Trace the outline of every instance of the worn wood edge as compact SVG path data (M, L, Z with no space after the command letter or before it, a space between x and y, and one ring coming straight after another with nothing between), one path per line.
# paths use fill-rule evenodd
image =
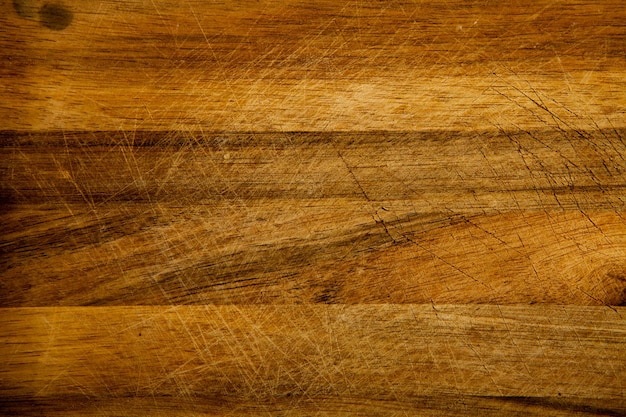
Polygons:
M340 143L355 145L378 143L391 140L407 140L442 141L469 138L490 138L500 136L511 137L543 137L547 134L550 139L573 140L590 140L593 136L617 143L626 141L626 126L622 125L601 126L597 125L580 126L563 122L528 127L495 125L481 128L474 128L466 126L425 127L410 129L359 129L357 125L348 130L314 129L282 130L218 129L185 127L162 129L139 128L129 129L116 128L110 129L53 129L12 129L0 128L0 147L45 145L84 146L102 145L107 146L177 146L184 145L190 147L205 146L214 147L218 146L251 147L262 145L305 145L328 144L327 139L336 139Z
M71 396L44 398L0 398L0 414L16 416L113 416L137 417L152 416L284 416L365 416L378 415L479 416L595 416L622 417L626 411L626 405L620 400L588 398L536 397L522 397L518 396L498 397L458 395L438 395L398 399L380 400L368 398L341 398L333 397L313 399L288 396L281 398L267 398L261 397L249 402L229 398L179 397L122 398L114 397L85 398L81 396Z

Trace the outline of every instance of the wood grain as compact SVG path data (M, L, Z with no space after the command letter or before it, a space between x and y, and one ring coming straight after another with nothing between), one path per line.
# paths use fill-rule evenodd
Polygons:
M310 1L98 0L4 0L0 10L0 415L49 416L191 416L245 415L304 416L626 415L626 25L626 7L618 0L547 1Z
M626 144L623 130L564 133L555 131L476 133L346 133L340 134L268 133L236 134L92 132L77 133L5 134L0 166L6 174L0 185L4 205L0 297L4 306L171 304L227 304L316 302L333 303L539 303L623 305L626 301L626 221L624 214Z
M6 360L3 375L4 392L13 399L1 402L6 410L33 413L44 410L50 415L154 414L233 415L268 414L373 415L423 412L432 415L624 415L625 411L626 357L624 308L551 306L538 311L535 307L396 305L367 306L277 305L253 306L33 308L0 309L0 327L6 342L0 352Z
M70 25L63 30L49 30L38 17L25 18L16 13L10 0L1 5L0 74L5 80L0 115L6 129L35 130L178 130L293 131L465 129L510 128L543 128L546 122L585 128L624 126L626 10L620 1L462 1L458 0L373 2L320 0L209 2L203 0L101 1L62 0L63 7L74 15ZM15 0L37 8L42 0Z

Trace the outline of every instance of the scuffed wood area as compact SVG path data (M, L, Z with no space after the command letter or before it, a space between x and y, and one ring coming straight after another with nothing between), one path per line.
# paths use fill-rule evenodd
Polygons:
M4 135L0 164L4 174L0 188L4 200L0 302L5 306L175 304L324 303L547 303L589 305L621 305L626 302L626 221L624 217L626 132L614 130L566 134L554 131L458 133L225 133L87 132Z
M1 403L8 411L31 414L43 411L48 415L218 415L309 414L330 415L426 414L433 415L621 415L626 412L624 401L626 323L623 308L555 306L542 307L403 305L343 306L306 305L256 306L25 308L0 310L0 330L4 341L0 353L6 359L2 374L5 399Z
M64 129L93 130L169 130L189 129L255 131L417 130L511 128L540 128L555 121L567 129L623 126L626 71L624 64L626 10L621 1L447 1L378 1L292 0L270 1L141 0L113 1L60 0L59 24L67 23L63 11L72 13L72 22L62 30L51 30L36 12L43 0L7 0L0 4L3 29L0 33L0 76L8 82L0 85L0 117L6 129L37 130ZM15 13L13 2L35 8L32 18Z
M626 8L621 1L391 1L5 0L0 7L0 415L47 416L383 416L515 416L626 415Z

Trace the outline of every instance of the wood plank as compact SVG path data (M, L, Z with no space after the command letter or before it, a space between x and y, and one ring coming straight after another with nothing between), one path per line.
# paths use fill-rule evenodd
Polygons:
M57 129L100 130L177 130L182 129L288 131L453 129L457 127L482 130L496 126L538 128L554 124L584 128L624 126L624 102L626 98L624 57L626 8L617 0L576 2L545 0L498 2L452 0L371 2L301 1L296 0L223 2L154 0L100 1L63 0L58 6L58 23L39 11L43 0L14 0L0 4L0 66L1 90L0 117L4 129L41 130Z
M457 306L388 304L368 306L335 306L309 305L134 307L18 308L0 310L0 354L4 359L1 369L0 404L7 411L18 411L23 415L143 415L318 414L323 415L429 413L436 415L623 415L626 411L626 321L624 308L557 306Z
M564 133L552 131L463 133L437 132L286 133L102 132L22 134L5 132L0 150L0 195L5 203L0 218L0 304L7 306L176 304L325 303L528 303L619 305L626 303L625 132L621 130Z

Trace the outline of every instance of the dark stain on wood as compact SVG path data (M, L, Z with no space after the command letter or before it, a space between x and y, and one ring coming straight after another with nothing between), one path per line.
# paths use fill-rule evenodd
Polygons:
M49 29L57 31L63 30L71 24L73 19L73 13L66 7L58 3L45 3L38 12L41 25Z
M13 0L13 5L14 9L19 16L26 19L31 19L36 17L37 13L37 8L35 3L31 0Z

